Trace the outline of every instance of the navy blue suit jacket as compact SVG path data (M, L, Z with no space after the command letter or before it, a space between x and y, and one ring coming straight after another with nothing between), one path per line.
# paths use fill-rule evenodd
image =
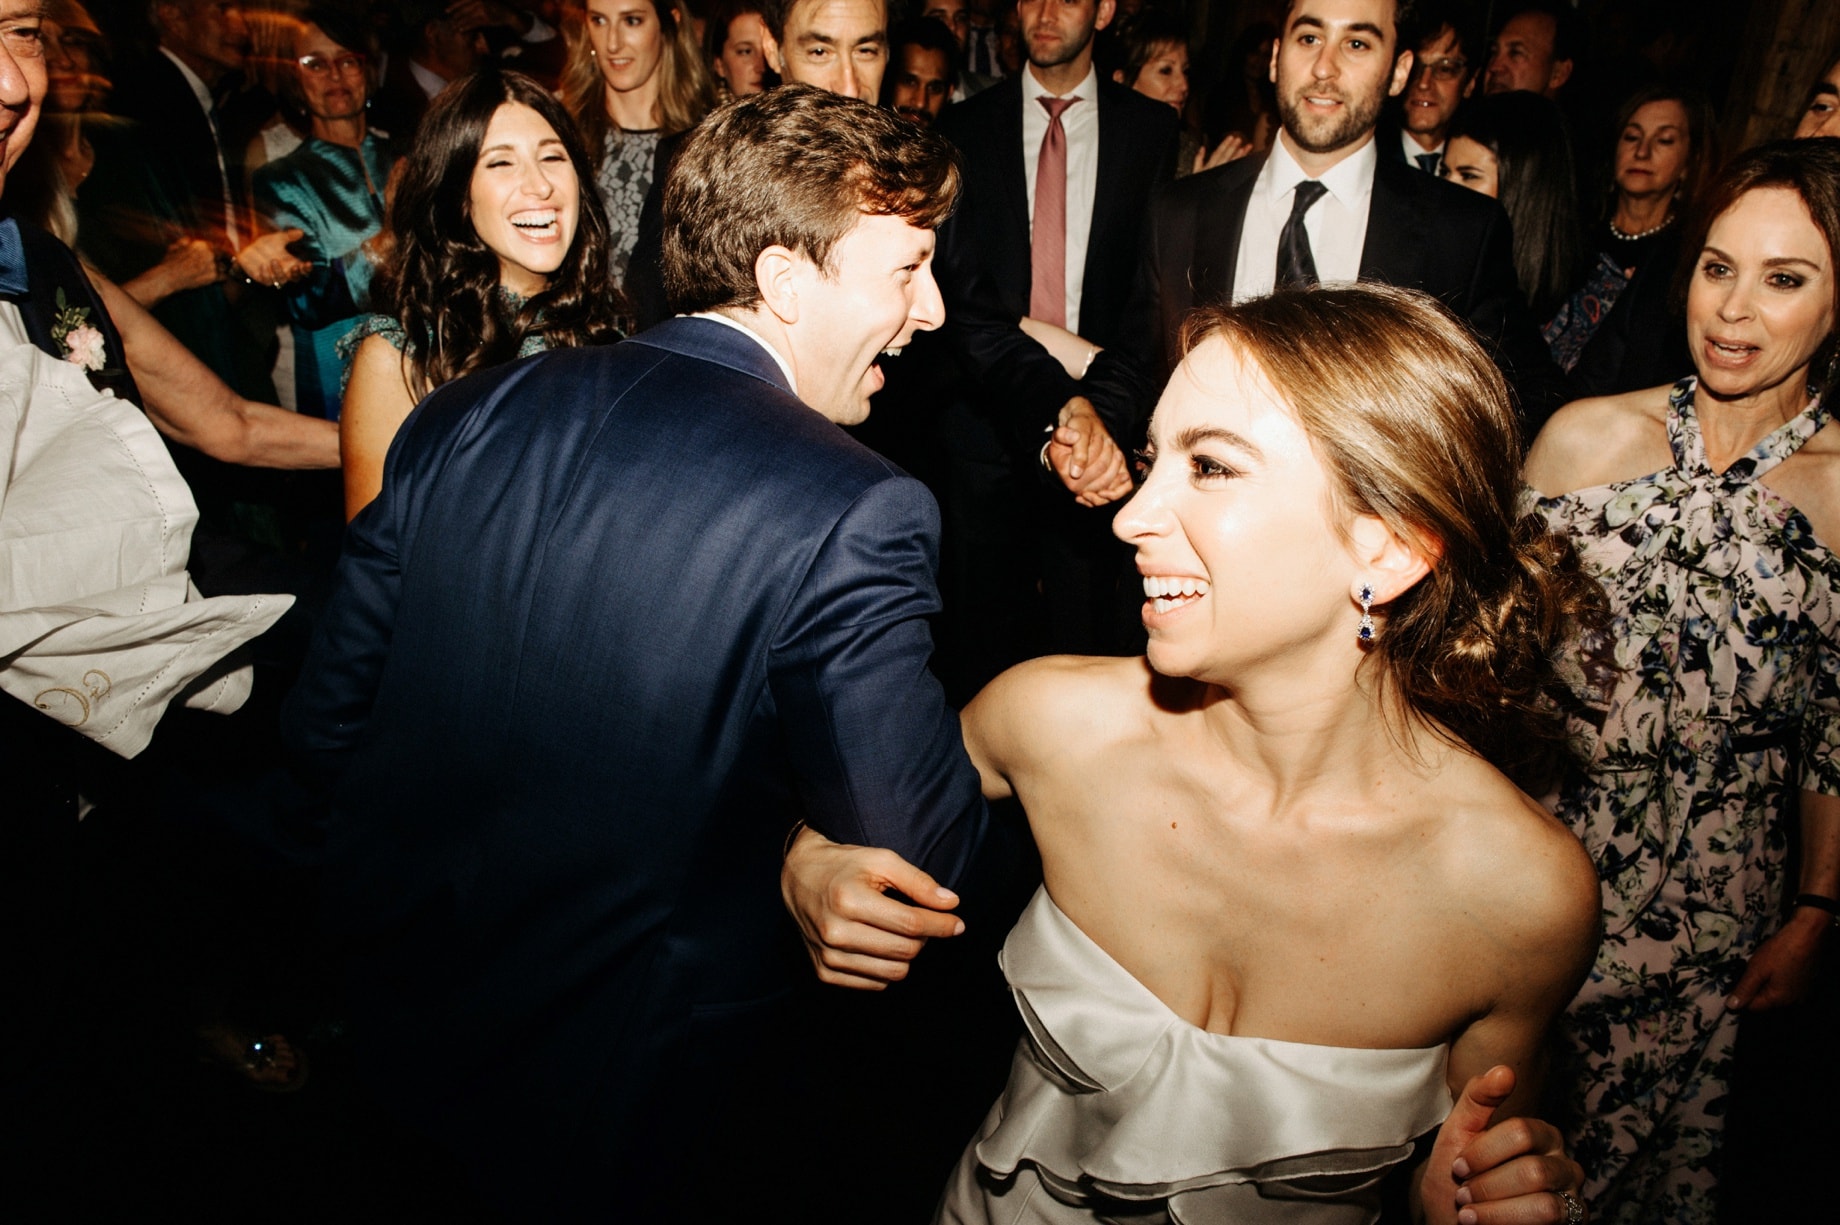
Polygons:
M795 398L771 356L749 336L710 320L676 319L612 347L554 352L458 381L433 393L405 423L387 462L382 496L351 525L335 589L287 715L292 740L336 779L328 884L331 920L357 942L353 1007L358 1036L388 1054L373 1079L455 1145L542 1178L637 1178L660 1102L688 1094L685 1063L741 1059L750 1029L811 974L777 892L782 840L801 817L837 840L888 846L950 883L966 868L988 818L953 715L928 669L939 519L928 491Z

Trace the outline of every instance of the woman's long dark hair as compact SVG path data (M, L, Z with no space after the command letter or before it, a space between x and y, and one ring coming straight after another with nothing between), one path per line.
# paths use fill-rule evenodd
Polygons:
M407 158L388 213L393 249L381 273L378 291L385 312L395 316L406 332L411 387L419 396L457 377L513 359L527 336L542 335L552 347L572 347L618 340L621 299L611 287L608 227L590 164L567 112L535 81L519 73L490 68L453 81L433 100L419 128L413 151ZM567 256L542 291L515 310L500 290L500 258L480 239L470 215L471 182L487 128L500 107L511 102L531 107L556 132L575 170L580 194L576 232Z
M1522 91L1473 99L1460 107L1446 138L1466 137L1489 148L1497 157L1498 198L1512 222L1513 258L1519 283L1528 303L1543 320L1577 287L1584 262L1585 245L1581 228L1569 138L1558 105L1540 95Z

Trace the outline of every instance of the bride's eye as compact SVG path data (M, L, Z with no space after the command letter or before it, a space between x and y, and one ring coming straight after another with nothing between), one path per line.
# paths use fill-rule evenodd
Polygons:
M1237 471L1225 463L1204 454L1193 454L1190 458L1191 470L1196 480L1225 479L1239 475Z

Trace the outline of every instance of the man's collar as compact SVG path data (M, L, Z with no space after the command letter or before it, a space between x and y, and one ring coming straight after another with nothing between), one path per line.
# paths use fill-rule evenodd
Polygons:
M762 347L773 359L785 376L788 388L797 396L798 391L792 368L787 358L783 355L762 335L730 315L717 311L691 313L682 317L708 320L719 323L743 333Z
M1371 196L1374 173L1378 158L1375 142L1371 131L1362 144L1317 178L1335 199L1344 204L1351 204ZM1293 190L1298 183L1310 177L1298 164L1281 137L1273 142L1272 150L1263 172L1267 190L1275 201Z
M206 113L210 113L215 108L215 101L209 88L190 66L173 51L163 45L158 49L170 62L176 66Z
M1025 100L1030 102L1043 95L1066 97L1078 96L1082 99L1093 99L1097 93L1097 74L1096 65L1089 65L1089 71L1073 89L1064 94L1056 95L1035 76L1034 64L1026 63L1023 84Z
M446 86L447 80L436 73L420 64L411 57L407 61L411 76L430 100Z

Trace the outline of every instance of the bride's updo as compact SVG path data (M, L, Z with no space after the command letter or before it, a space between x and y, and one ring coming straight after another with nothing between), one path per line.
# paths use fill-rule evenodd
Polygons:
M1547 695L1560 691L1551 659L1577 622L1602 617L1602 589L1582 571L1568 541L1548 531L1541 517L1519 513L1522 447L1510 394L1495 364L1470 332L1431 297L1415 291L1367 284L1279 293L1231 307L1197 311L1184 325L1181 351L1218 336L1254 361L1298 420L1330 478L1333 521L1373 515L1434 562L1428 576L1388 605L1365 666L1378 668L1383 689L1409 712L1460 738L1525 789L1539 793L1565 750L1565 719Z

